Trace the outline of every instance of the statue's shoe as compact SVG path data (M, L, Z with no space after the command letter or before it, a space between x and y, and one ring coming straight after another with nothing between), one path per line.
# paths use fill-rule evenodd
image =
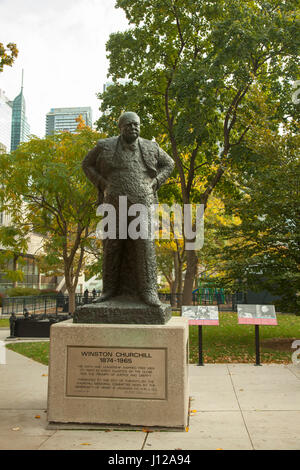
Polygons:
M142 298L147 305L152 306L160 307L161 305L161 303L157 294L158 293L144 293L142 296Z

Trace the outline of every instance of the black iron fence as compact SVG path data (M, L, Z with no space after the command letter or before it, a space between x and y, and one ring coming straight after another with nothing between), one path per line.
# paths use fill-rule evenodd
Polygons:
M40 296L8 297L2 298L2 315L11 315L12 313L22 315L26 312L33 314L56 314L69 312L69 296L61 294L50 294L52 295ZM197 293L193 295L193 305L218 305L220 311L236 311L238 303L245 303L245 298L244 293L226 294L221 297L217 294L210 296ZM169 294L159 293L159 297L162 302L171 304L174 307L179 309L182 304L182 293L177 293L173 295ZM75 294L75 302L76 306L91 303L95 300L96 294Z
M197 293L192 294L192 299L193 305L218 305L219 311L237 311L237 304L245 303L245 294L243 293L224 294L220 295L219 293L208 294L204 293ZM168 293L164 294L159 292L159 297L162 302L169 303L174 307L180 308L183 302L183 294L181 293L172 294Z
M4 297L2 300L2 315L9 315L13 313L18 314L23 314L25 310L31 313L36 314L56 313L57 301L57 295L53 294L55 295L37 296L8 297Z

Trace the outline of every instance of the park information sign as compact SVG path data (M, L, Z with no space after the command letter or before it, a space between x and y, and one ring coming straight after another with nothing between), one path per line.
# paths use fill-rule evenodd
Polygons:
M257 305L237 304L238 318L238 323L241 324L267 325L277 325L277 321L276 316L275 309L274 305Z
M194 325L219 325L219 317L218 306L182 306L182 317L185 317L189 319L189 324Z

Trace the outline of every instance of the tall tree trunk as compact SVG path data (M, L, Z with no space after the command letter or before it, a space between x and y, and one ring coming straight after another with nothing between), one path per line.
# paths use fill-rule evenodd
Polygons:
M75 295L76 287L72 281L73 281L72 276L72 266L70 269L69 265L65 266L64 272L65 276L65 279L66 289L68 293L69 301L68 314L73 314L75 310L76 305L75 302Z
M193 250L186 250L186 258L187 266L184 285L182 300L182 304L185 305L191 305L192 303L192 294L194 283L197 273L198 257L197 259L196 252Z
M75 297L75 290L72 286L72 288L68 289L69 301L69 314L74 314L76 306Z
M175 276L176 288L178 296L177 301L177 306L181 307L182 303L182 289L183 285L182 272L182 268L183 262L181 258L180 253L179 251L178 251L174 253L174 266Z
M176 307L176 293L177 289L176 282L175 279L172 283L171 281L170 288L171 297L170 302L172 307Z

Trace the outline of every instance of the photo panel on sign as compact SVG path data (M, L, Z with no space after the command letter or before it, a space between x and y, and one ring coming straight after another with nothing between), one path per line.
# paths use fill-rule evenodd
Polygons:
M219 315L218 306L182 306L182 316L189 319L189 324L194 325L219 325Z
M237 305L238 319L238 323L241 324L271 325L277 325L276 313L274 305L240 304Z

